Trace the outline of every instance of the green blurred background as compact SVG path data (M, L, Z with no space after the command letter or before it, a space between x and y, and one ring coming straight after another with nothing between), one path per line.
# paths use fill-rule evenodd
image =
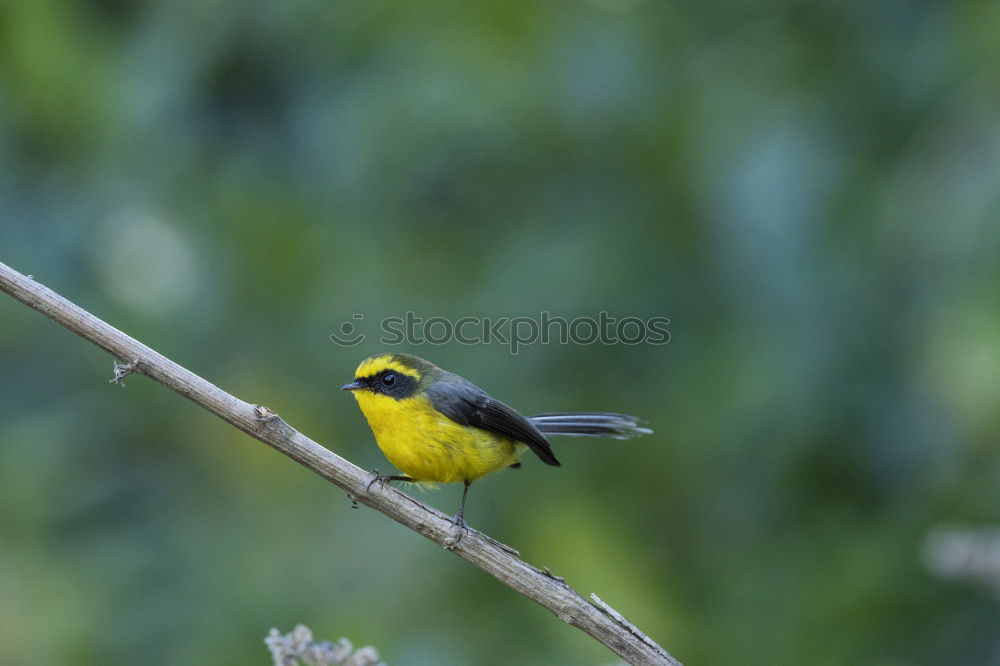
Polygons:
M1000 661L1000 603L987 587L936 579L921 564L925 535L937 523L994 524L1000 519L1000 9L996 2L660 2L633 0L519 3L173 0L35 0L0 4L0 258L234 394L272 407L291 424L364 468L389 469L353 400L338 391L362 357L380 350L376 321L408 311L427 316L668 316L672 338L668 345L529 345L514 357L504 345L399 345L469 378L524 412L604 409L647 417L656 435L631 442L556 440L561 470L528 459L523 469L482 480L471 493L468 520L586 593L596 592L688 664L986 664ZM319 637L371 643L390 664L610 664L608 650L476 569L369 509L352 510L343 492L149 380L129 377L126 390L108 384L112 358L4 296L0 305L0 662L6 664L267 664L266 630L306 622ZM336 347L327 337L357 312L370 339L355 348ZM420 498L453 513L462 489L448 486Z

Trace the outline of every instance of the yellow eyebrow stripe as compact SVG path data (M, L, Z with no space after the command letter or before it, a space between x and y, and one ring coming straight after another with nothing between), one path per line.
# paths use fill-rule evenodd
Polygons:
M355 374L355 378L361 378L373 376L385 370L390 369L400 373L414 377L418 382L421 378L421 374L417 370L405 366L393 360L391 356L384 355L378 357L370 358L363 361L358 367Z

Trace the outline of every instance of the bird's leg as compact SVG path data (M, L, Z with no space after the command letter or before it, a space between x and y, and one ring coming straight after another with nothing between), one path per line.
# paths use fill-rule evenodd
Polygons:
M464 520L464 512L468 491L471 484L471 480L465 480L463 494L459 510L451 522L460 529L466 528L466 524Z
M465 480L465 484L460 507L458 512L451 521L453 526L457 527L455 533L448 537L443 544L445 549L449 550L453 550L457 547L465 532L467 525L464 520L464 510L469 487L471 484L471 480Z
M402 475L386 475L382 474L377 470L372 470L373 478L368 484L366 488L366 492L370 492L372 486L377 483L383 487L387 482L396 481L414 482L414 479L408 476Z

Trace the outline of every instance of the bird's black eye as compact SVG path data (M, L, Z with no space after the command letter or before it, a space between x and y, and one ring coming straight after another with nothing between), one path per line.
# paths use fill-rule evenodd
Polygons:
M383 384L387 386L391 386L395 384L396 380L396 375L389 373L384 376L382 380Z

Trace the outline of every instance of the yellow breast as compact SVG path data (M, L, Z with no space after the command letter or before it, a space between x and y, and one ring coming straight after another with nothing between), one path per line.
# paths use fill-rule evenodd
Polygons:
M421 395L399 400L365 391L356 391L354 394L376 438L377 444L392 464L404 473L418 481L437 482L471 481L488 473L514 464L525 447L508 439L474 427L461 426L436 410L427 398Z

